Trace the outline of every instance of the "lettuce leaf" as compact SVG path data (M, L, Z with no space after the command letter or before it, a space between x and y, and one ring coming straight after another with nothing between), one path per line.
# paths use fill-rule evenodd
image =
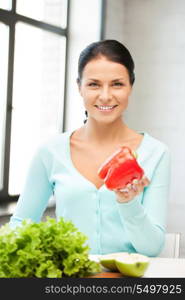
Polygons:
M57 222L54 218L47 217L46 221L36 223L29 220L22 221L21 226L18 226L14 229L10 227L8 223L0 227L0 278L36 277L43 278L80 277L86 277L101 270L100 264L89 259L89 246L85 244L87 237L77 229L71 221L67 221L61 218Z

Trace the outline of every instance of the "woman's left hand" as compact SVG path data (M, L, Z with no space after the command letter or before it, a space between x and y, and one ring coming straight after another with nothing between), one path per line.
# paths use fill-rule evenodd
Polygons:
M143 191L144 187L148 186L150 182L148 178L145 176L140 180L133 180L132 184L128 184L125 189L114 190L117 196L117 198L116 200L120 203L125 203L131 201L134 197L138 195Z

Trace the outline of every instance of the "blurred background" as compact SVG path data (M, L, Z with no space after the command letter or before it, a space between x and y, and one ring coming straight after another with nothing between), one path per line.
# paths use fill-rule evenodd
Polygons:
M26 172L33 153L40 143L54 134L81 127L85 117L83 105L76 85L78 57L82 49L92 42L107 38L116 39L123 43L130 50L135 62L136 80L125 117L128 125L138 131L145 131L167 144L170 149L172 157L171 187L169 200L167 232L181 232L180 257L185 257L185 183L185 157L184 152L185 142L184 138L185 130L185 0L180 0L45 0L0 0L0 7L0 224L7 223L15 208L16 202L23 186ZM49 214L54 217L54 199L50 199L44 217Z

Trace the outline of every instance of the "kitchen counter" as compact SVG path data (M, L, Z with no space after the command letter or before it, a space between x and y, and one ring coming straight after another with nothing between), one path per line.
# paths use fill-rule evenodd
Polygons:
M147 278L185 278L185 258L164 258L157 257L153 258L150 258L150 263L148 268L145 273L144 277ZM112 277L117 278L115 277L120 277L120 274L116 272L108 272L108 269L107 272L107 276L106 273L106 269L104 273L104 271L99 276L98 274L94 277ZM90 255L90 259L97 261L99 261L100 255Z

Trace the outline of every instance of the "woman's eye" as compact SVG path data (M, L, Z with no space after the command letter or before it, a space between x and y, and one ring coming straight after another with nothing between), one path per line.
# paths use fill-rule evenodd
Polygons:
M92 87L94 87L98 86L98 84L94 82L87 84Z
M117 86L123 86L123 83L119 82L115 82L114 85Z

